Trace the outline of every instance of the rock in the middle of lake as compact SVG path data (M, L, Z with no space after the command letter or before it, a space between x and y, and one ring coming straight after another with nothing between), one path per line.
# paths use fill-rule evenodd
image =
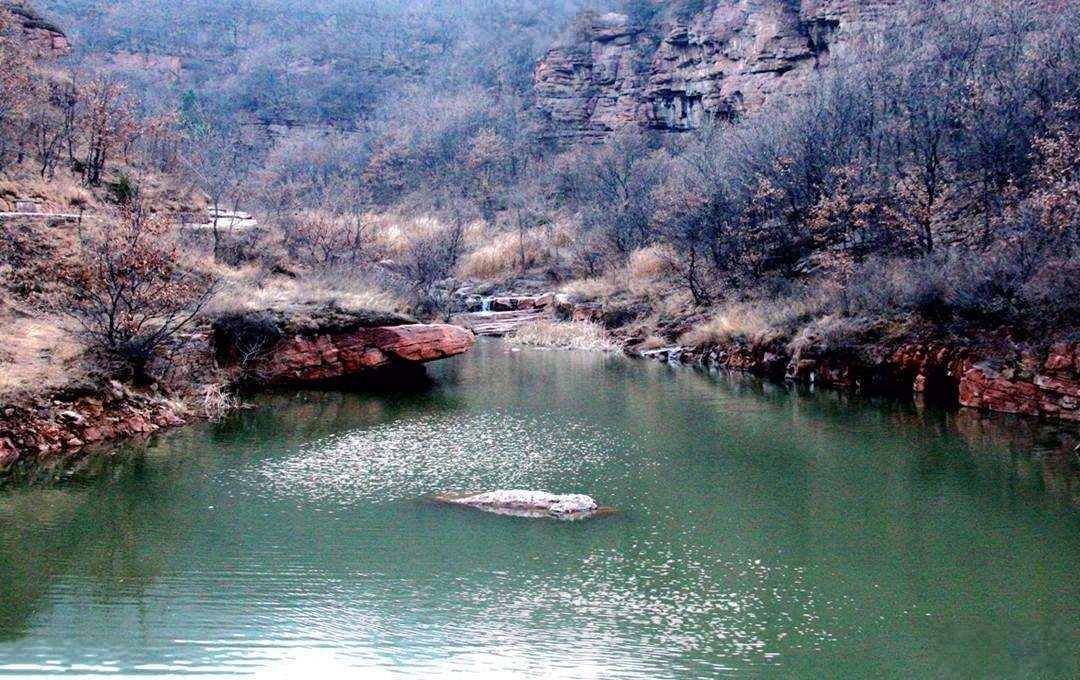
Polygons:
M522 490L498 490L490 492L456 498L443 496L439 499L450 503L472 507L494 513L534 517L549 516L559 518L575 519L595 514L599 508L595 500L589 496L581 494L554 494L542 491Z

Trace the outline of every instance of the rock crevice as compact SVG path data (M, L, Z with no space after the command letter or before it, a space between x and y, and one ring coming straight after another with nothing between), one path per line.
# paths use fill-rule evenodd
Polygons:
M648 28L633 23L627 16L613 13L597 18L592 31L576 44L551 50L536 65L534 82L538 108L546 120L546 135L565 143L598 138L629 125L671 131L695 130L710 119L725 119L746 111L756 111L771 100L802 93L812 73L829 63L833 54L857 38L863 28L880 23L897 0L795 0L713 0L686 21L672 20L663 26Z

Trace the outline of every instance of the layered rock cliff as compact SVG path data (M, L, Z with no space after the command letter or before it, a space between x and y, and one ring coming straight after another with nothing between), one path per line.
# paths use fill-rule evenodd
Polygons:
M21 40L27 45L40 57L51 57L64 56L70 53L71 47L68 38L62 29L44 17L33 7L21 2L0 1L0 8L11 15L17 25L9 28L13 28L18 31Z
M803 92L810 75L872 26L880 24L899 0L712 0L686 21L671 18L649 27L636 24L625 15L611 13L595 19L575 44L549 51L534 70L537 107L546 121L546 136L566 141L595 138L629 125L675 131L697 128L710 118L728 118L739 113L759 109L769 100Z

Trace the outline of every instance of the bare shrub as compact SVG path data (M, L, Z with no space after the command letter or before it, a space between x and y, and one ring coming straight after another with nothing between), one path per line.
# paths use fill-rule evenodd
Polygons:
M67 290L61 310L79 323L89 346L137 380L150 380L147 370L152 359L192 322L214 293L214 282L207 276L182 268L167 222L135 206L82 231L82 261L69 263L59 274Z
M401 277L411 296L413 307L422 315L438 315L448 320L454 284L452 278L462 255L465 223L461 217L455 216L444 229L414 241L407 247L398 264Z
M215 383L204 386L199 396L200 404L204 415L208 420L217 421L239 408L239 400L221 385Z

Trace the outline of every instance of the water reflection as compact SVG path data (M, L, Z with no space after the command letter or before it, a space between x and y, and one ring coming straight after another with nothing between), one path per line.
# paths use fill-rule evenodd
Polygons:
M138 673L350 671L368 678L394 673L417 677L697 677L754 672L800 677L1075 677L1080 519L1076 512L1075 430L822 390L810 397L781 385L600 355L534 351L511 353L500 343L481 343L474 354L433 367L428 389L403 393L286 392L258 398L259 407L219 423L183 429L129 448L64 484L0 492L0 671L54 673L63 668ZM511 486L589 493L621 513L583 523L563 523L453 511L422 500L430 493Z

